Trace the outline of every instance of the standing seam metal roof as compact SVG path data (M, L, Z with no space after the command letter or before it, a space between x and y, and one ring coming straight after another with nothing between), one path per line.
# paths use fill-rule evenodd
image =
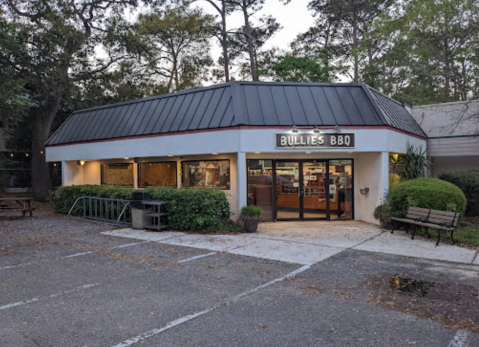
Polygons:
M249 82L231 82L210 87L195 88L172 94L158 96L81 110L74 112L50 138L45 145L53 145L128 137L230 127L243 125L260 126L388 126L426 138L425 134L403 105L364 84L291 83Z

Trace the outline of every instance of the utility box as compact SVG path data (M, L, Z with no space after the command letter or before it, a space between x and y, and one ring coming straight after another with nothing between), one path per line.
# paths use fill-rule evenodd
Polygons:
M132 229L145 229L146 225L151 221L147 214L152 212L153 208L146 208L142 201L151 201L153 200L152 196L148 193L144 192L133 192L131 203L130 201L132 216Z

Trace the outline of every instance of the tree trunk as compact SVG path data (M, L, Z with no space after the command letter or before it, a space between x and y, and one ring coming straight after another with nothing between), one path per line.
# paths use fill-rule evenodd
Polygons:
M222 2L221 16L222 18L222 34L221 32L222 39L222 43L221 41L223 52L224 67L225 77L225 81L228 82L230 81L229 70L229 63L228 50L227 43L228 45L227 39L226 18L226 4L224 0Z
M251 32L251 28L249 22L249 17L248 15L246 1L244 0L242 2L242 8L244 16L245 24L245 33L247 41L250 60L251 73L253 81L257 81L258 79L256 72L256 68L254 56L254 50L252 40Z
M353 79L354 77L354 83L358 83L359 81L359 69L358 48L358 24L356 20L356 13L354 13L353 22L353 35L354 63L354 74Z
M59 106L52 106L49 110L36 116L33 132L32 147L32 193L35 200L40 201L47 201L49 194L49 192L52 188L48 166L45 160L44 143L48 140L51 125Z

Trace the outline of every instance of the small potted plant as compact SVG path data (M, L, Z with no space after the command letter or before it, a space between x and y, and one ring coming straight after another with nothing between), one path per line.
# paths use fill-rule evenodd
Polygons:
M374 218L379 220L380 222L382 227L387 228L389 227L391 220L391 208L389 203L385 203L376 207L374 211Z
M244 224L246 232L251 233L253 233L257 231L258 225L261 220L261 216L263 212L263 211L260 207L252 205L249 205L242 207L240 215L240 221Z

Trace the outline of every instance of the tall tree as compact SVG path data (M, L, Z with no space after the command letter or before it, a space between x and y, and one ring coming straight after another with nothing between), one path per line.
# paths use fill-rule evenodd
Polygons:
M109 68L113 64L124 57L123 47L117 45L118 24L122 22L123 11L139 3L135 0L45 0L32 2L28 0L4 0L2 4L2 17L3 21L17 25L18 34L26 48L27 55L12 56L8 63L15 71L16 78L26 80L25 86L31 100L36 104L30 111L34 117L33 124L32 153L32 195L38 200L45 200L51 187L48 169L44 155L44 144L49 136L52 124L75 83L80 83L84 77ZM95 58L95 49L102 45L107 46L108 59Z
M346 49L345 60L351 61L353 73L352 74L352 81L357 84L360 80L360 70L363 58L362 50L366 47L366 66L373 63L374 54L377 49L376 42L366 40L366 35L371 28L373 24L394 2L393 0L312 0L308 5L315 15L323 19L323 25L330 23L337 29Z
M276 34L281 28L280 24L271 16L264 16L260 18L257 26L250 26L249 33L247 35L247 30L245 26L243 26L233 33L229 38L229 53L231 61L241 59L247 57L248 63L240 65L242 76L251 76L255 81L259 79L258 69L260 69L262 64L270 60L271 56L275 54L275 49L265 51L263 48L268 40Z
M465 100L479 97L479 2L475 0L418 0L405 2L398 11L385 19L377 26L380 30L390 37L391 45L384 59L390 66L394 66L396 70L405 73L396 76L395 84L406 84L406 88L401 88L397 93L408 102L415 103L429 103Z
M222 55L220 61L223 67L225 82L230 82L230 73L228 47L228 43L229 41L228 36L229 34L227 28L226 17L232 12L233 8L228 5L228 0L205 0L217 11L220 16L220 22L214 29L213 33L217 38L222 48Z
M209 39L213 29L213 18L203 13L202 9L189 9L186 4L165 10L163 13L156 13L145 15L140 15L137 27L137 32L150 48L148 58L151 68L161 78L166 79L167 89L172 92L196 86L207 78L207 67L213 64L210 55Z

